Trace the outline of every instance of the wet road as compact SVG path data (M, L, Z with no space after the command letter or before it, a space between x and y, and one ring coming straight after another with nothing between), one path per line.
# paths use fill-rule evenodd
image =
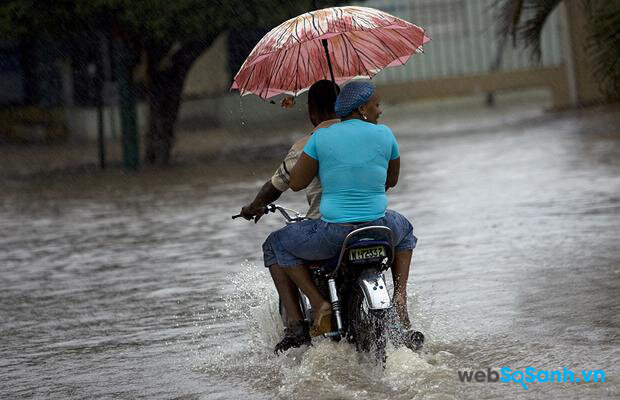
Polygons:
M267 177L277 160L251 164L185 165L166 171L148 171L136 176L115 173L6 180L0 199L0 354L0 398L142 398L215 399L322 398L326 399L499 398L615 398L619 397L620 300L620 119L611 112L551 115L523 109L503 114L436 116L418 121L386 112L386 121L398 134L402 157L400 185L390 195L390 206L412 218L419 241L410 282L410 311L417 326L430 340L422 353L391 349L385 371L376 368L347 345L318 340L313 348L290 351L286 357L275 358L271 351L280 333L275 307L275 292L261 263L260 245L268 233L283 224L277 216L266 217L257 225L229 219ZM531 383L526 391L517 383L460 383L457 371L508 367L522 370L529 366L541 369L605 370L605 383ZM303 197L286 194L280 202L303 210Z

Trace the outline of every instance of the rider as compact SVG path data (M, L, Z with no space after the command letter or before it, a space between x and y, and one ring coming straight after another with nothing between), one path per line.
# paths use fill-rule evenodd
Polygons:
M323 190L320 207L321 219L303 221L285 227L271 234L263 245L265 265L272 270L276 269L293 281L308 297L315 312L313 331L314 336L330 330L331 316L331 306L323 297L312 280L303 260L322 260L332 258L337 254L346 235L353 230L365 225L386 225L394 232L395 256L392 271L394 282L394 301L402 324L407 329L411 328L406 307L406 288L412 252L417 240L413 234L413 227L405 217L391 210L386 211L387 203L386 190L397 184L400 165L399 149L395 138L388 126L376 124L381 111L374 85L366 81L353 81L345 86L336 101L335 111L342 118L342 122L317 131L310 138L300 158L291 172L289 186L295 191L305 188L319 175ZM289 332L275 350L283 350L310 341L305 332L295 335ZM286 310L290 317L289 309L285 303Z
M334 106L339 87L329 80L321 80L314 83L310 88L308 94L308 111L310 120L314 127L313 131L296 142L290 149L284 160L271 178L264 184L256 195L253 201L241 209L241 216L248 220L254 219L257 223L265 211L265 206L277 200L283 192L289 189L290 173L303 151L304 147L315 130L328 127L340 121L334 110ZM269 270L281 300L288 313L289 326L287 326L284 339L276 346L276 350L285 350L291 347L299 347L302 343L310 343L309 328L303 320L303 316L299 306L298 288L279 266L273 264ZM306 195L309 207L306 217L313 219L320 218L319 208L321 197L321 187L318 177L315 177L306 188Z

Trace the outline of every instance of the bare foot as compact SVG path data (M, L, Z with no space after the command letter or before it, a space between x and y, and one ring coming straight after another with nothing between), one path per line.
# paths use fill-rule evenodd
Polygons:
M331 331L332 330L331 323L331 315L332 311L330 303L324 301L319 307L315 308L313 325L310 330L310 336L318 336Z

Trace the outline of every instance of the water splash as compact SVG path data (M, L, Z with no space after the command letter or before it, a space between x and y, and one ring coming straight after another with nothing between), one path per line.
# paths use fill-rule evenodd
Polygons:
M284 356L276 357L272 350L283 334L283 327L278 311L277 295L270 277L263 268L247 261L242 264L240 272L230 277L229 290L212 310L207 318L197 318L194 340L200 342L199 350L195 352L195 369L226 379L239 379L259 390L265 390L277 398L365 398L371 396L378 398L397 398L418 393L446 392L445 388L433 384L439 377L443 380L454 371L445 364L453 356L448 352L440 350L435 353L429 351L415 353L407 349L389 347L386 368L376 364L370 355L356 352L353 346L345 341L335 342L326 338L314 338L313 345L289 350ZM410 303L415 310L419 306L414 293Z

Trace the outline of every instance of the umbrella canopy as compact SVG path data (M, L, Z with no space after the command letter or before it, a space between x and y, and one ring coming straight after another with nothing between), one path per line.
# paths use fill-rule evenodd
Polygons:
M265 99L281 94L297 95L307 89L317 80L333 78L339 84L357 77L372 77L385 67L404 65L413 54L421 52L423 44L429 41L422 28L389 14L372 8L347 6L328 8L306 13L282 23L264 36L254 48L235 77L231 89L238 89L242 95L253 93ZM332 77L329 70L333 65Z

